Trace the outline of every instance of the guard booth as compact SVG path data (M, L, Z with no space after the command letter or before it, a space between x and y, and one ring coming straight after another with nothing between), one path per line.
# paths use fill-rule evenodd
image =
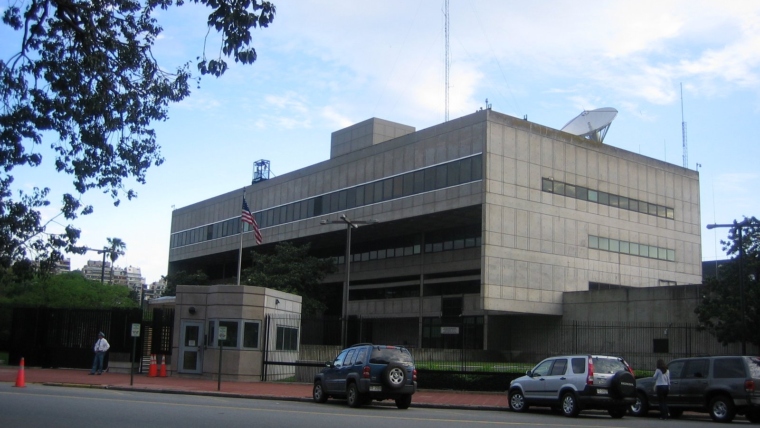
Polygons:
M240 381L260 381L264 372L264 351L269 348L274 349L285 340L279 335L299 336L300 322L291 323L286 327L264 322L272 315L300 320L302 298L296 295L262 287L227 285L199 286L180 286L176 290L174 328L175 334L173 340L171 372L176 375L217 379L220 372L221 380ZM276 379L268 375L267 380L284 379L295 375L295 366L279 372ZM298 348L288 349L285 361L297 362ZM220 330L226 339L220 340Z

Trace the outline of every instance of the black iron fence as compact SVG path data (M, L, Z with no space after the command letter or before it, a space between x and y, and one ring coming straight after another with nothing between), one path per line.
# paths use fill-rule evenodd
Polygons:
M441 331L425 331L426 324L414 319L364 319L357 317L348 320L349 343L378 343L406 346L414 356L418 372L419 388L504 391L512 379L519 376L546 357L565 354L589 354L622 356L631 364L639 376L649 375L653 371L657 358L663 358L667 361L675 358L704 355L740 355L740 344L724 346L706 331L701 331L696 324L577 322L563 322L559 319L538 321L534 318L512 317L507 326L483 335L496 344L485 350L471 346L474 342L466 338L438 340ZM299 328L298 349L278 349L272 338L266 341L271 346L265 346L264 371L267 380L288 379L311 383L314 375L340 352L340 320L336 318L307 318L272 316L267 318L267 326L286 325ZM442 344L457 344L459 347L421 347L409 342L410 333L421 331L424 340L425 335ZM468 329L449 330L461 335L468 335ZM757 347L749 352L759 353Z
M93 354L92 348L100 331L104 332L110 345L106 365L118 362L127 363L128 370L133 344L136 345L137 352L171 355L171 340L173 321L173 309L142 313L141 309L111 309L105 310L83 309L37 308L13 308L10 323L7 327L10 331L7 349L9 353L9 364L17 365L23 357L26 365L44 367L87 368L91 367ZM135 340L131 335L133 323L141 323L141 336Z

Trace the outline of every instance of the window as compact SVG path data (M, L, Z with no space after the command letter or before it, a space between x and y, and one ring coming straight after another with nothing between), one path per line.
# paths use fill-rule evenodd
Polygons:
M256 321L244 322L243 341L243 348L259 348L259 336L260 322Z
M548 360L543 362L536 366L532 372L532 377L546 376L550 373L554 360Z
M294 351L298 349L298 329L296 328L284 326L277 326L276 341L276 350L287 350Z
M567 366L567 360L563 359L558 359L553 366L550 375L555 376L560 376L565 374Z
M688 379L693 378L706 378L709 374L709 360L705 359L698 359L696 360L691 360L687 361L682 374L682 378Z
M714 360L714 378L747 378L742 358L720 358Z
M553 181L545 178L543 178L542 181L542 190L545 192L553 193Z
M238 321L219 321L219 327L227 327L227 339L221 342L221 346L227 347L238 348ZM216 344L219 345L219 343Z
M586 359L584 358L572 358L571 363L572 369L574 374L584 374L586 371L587 364L586 363Z

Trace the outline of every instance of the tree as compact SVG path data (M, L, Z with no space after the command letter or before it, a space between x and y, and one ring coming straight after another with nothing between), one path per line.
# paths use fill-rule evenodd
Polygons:
M705 279L702 300L695 311L702 327L712 333L724 345L746 341L760 346L760 332L757 328L760 322L760 222L754 217L746 218L741 224L747 224L741 228L742 236L742 246L739 245L739 226L729 229L728 240L721 240L722 249L731 258L730 262L721 266L718 271L718 276ZM743 252L740 265L740 247ZM744 301L742 302L742 288Z
M114 238L107 238L108 246L107 248L111 262L110 282L113 284L114 264L118 257L125 254L126 244L119 238Z
M299 295L303 298L302 305L302 314L307 315L318 315L323 313L326 308L323 297L325 293L320 284L327 274L334 272L336 268L333 260L317 258L309 255L310 245L297 246L289 242L282 242L277 245L273 254L261 254L252 252L252 267L244 270L241 274L241 284L265 287Z
M12 306L41 306L57 308L96 308L100 309L117 307L126 308L137 307L137 303L129 297L129 288L113 286L86 279L80 272L69 272L58 275L46 276L40 276L24 281L12 281L17 286L3 289L0 295L0 305L6 304Z
M199 270L195 274L190 274L184 271L179 271L173 274L162 276L167 285L162 294L162 296L176 296L176 289L177 285L208 285L209 281L208 276L203 271Z
M86 248L76 245L81 231L72 225L77 216L91 214L93 207L81 203L81 196L89 190L98 189L110 194L117 207L122 197L133 199L137 194L128 182L146 183L146 170L163 162L152 123L167 120L168 105L182 100L190 94L190 81L194 79L188 63L177 67L173 73L154 58L152 47L162 31L156 16L174 5L182 6L185 0L18 0L3 10L2 21L18 33L18 51L8 59L0 59L0 252L0 266L10 266L14 261L26 258L37 259L41 268L48 268L62 257L62 251L84 255ZM250 33L254 27L268 27L275 15L275 5L264 0L190 0L210 7L208 27L217 31L221 38L216 56L207 58L205 52L196 60L199 75L222 76L227 69L226 59L251 65L257 58ZM29 194L19 190L17 198L12 197L13 169L19 166L39 167L44 159L37 147L47 140L55 154L54 165L57 172L72 175L75 192L63 194L60 214L68 223L63 234L49 234L43 221L40 209L49 205L50 187L36 188Z

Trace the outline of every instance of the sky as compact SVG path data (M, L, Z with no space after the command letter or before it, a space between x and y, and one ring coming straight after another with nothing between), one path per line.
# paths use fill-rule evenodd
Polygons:
M612 106L619 111L606 136L606 144L677 165L699 170L703 261L727 258L718 241L726 238L728 229L707 230L705 226L760 215L760 201L757 195L760 123L760 2L752 0L698 1L559 1L451 0L449 8L449 119L462 117L490 104L495 111L558 129L583 111ZM191 96L170 108L168 121L154 124L165 163L148 171L146 185L136 184L137 198L114 207L110 197L96 191L85 194L82 201L95 205L95 212L76 221L82 232L80 243L95 248L104 246L108 237L118 237L126 243L126 252L115 265L140 267L147 283L159 280L167 271L172 210L250 185L255 160L269 159L274 177L329 159L331 133L374 116L422 129L445 121L445 24L443 0L415 0L371 2L347 0L273 0L278 12L270 27L252 31L258 60L252 65L233 64L222 78L204 77ZM161 66L170 71L189 61L194 69L205 43L209 52L217 52L219 39L206 31L207 7L187 2L184 6L163 11L157 16L164 29L153 50ZM55 196L70 190L71 178L54 173L53 158L43 148L43 166L15 173L18 188L50 186ZM7 59L14 46L7 29L0 30L0 57ZM49 232L62 227L54 217L61 205L57 198L42 215L51 220ZM72 270L99 256L90 252L87 256L70 255ZM683 149L682 122L686 123L688 152Z

